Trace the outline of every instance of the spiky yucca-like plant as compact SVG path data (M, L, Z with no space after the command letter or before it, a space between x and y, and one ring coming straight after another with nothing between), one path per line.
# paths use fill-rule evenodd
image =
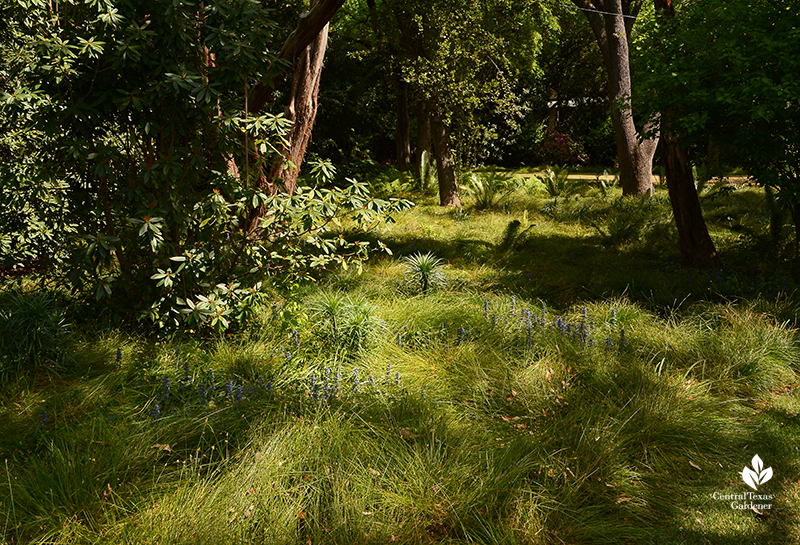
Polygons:
M418 287L421 293L426 294L430 289L443 286L445 282L445 277L443 269L443 265L444 261L430 252L423 254L420 252L404 258L406 270L405 278L408 283Z

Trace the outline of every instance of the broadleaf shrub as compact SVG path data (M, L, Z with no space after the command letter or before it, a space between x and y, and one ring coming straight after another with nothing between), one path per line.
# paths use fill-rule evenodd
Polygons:
M0 28L0 158L0 263L11 268L45 264L47 274L59 276L98 310L118 319L143 318L163 331L182 328L224 330L248 320L268 284L286 286L335 266L359 266L368 256L369 244L332 234L343 225L352 233L370 229L389 213L410 206L409 201L372 199L366 185L349 179L343 186L327 189L334 171L322 161L312 168L312 186L290 195L274 195L264 187L260 174L281 159L290 122L281 115L248 112L246 97L251 82L269 80L285 65L274 57L276 24L268 7L244 0L207 4L155 0L144 5L136 0L65 0L54 14L46 2L25 0L4 6L4 20L14 22Z

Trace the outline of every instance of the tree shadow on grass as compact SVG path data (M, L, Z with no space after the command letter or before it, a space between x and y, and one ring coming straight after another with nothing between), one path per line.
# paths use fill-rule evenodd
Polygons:
M431 252L455 267L466 270L489 266L497 271L496 281L490 286L475 285L474 288L514 293L530 299L540 299L550 305L563 307L577 302L625 297L659 313L689 303L700 301L722 302L760 297L774 300L797 289L790 266L766 259L757 245L743 243L727 249L722 258L727 266L718 270L707 270L682 267L679 254L665 254L636 242L619 246L607 245L601 235L572 236L550 232L538 232L534 226L518 240L506 241L496 232L487 232L485 236L458 236L446 240L417 234L400 234L380 237L397 256Z
M554 234L538 234L534 232L526 235L524 240L504 244L503 240L497 243L474 237L461 237L445 240L413 235L382 237L383 242L391 248L395 256L405 256L420 252L430 252L444 259L452 266L467 270L487 266L496 269L498 282L492 290L511 292L530 298L539 298L551 305L564 306L578 299L589 300L626 295L634 300L649 301L656 293L661 301L671 303L673 298L664 289L675 283L675 271L665 271L659 267L659 260L649 255L637 255L633 252L603 247L598 236L579 238Z

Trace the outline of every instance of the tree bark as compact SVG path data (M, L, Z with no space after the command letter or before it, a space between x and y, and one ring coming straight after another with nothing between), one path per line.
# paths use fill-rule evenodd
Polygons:
M410 129L410 121L408 100L409 90L409 83L403 80L401 74L397 73L395 75L397 118L395 135L397 154L397 169L402 172L406 172L410 169L411 161Z
M284 43L276 58L280 61L286 61L293 64L295 59L315 40L323 28L327 28L330 21L340 7L344 4L345 0L319 0L312 4L310 11L301 15L298 25ZM248 94L249 112L258 113L271 99L273 93L282 80L282 74L262 82L252 88Z
M315 39L309 44L296 61L291 91L291 99L286 111L286 118L293 122L287 138L289 146L284 151L284 158L272 165L268 179L260 182L273 194L282 191L290 195L294 194L299 173L311 135L318 108L318 92L328 34L327 24L320 31Z
M631 79L629 49L629 36L636 16L641 8L642 0L572 0L575 5L584 10L601 51L608 76L608 95L611 105L611 117L615 135L621 183L624 195L640 195L653 192L652 165L658 142L658 137L642 139L635 126L632 114L631 93L632 88Z
M461 207L460 196L453 163L449 137L449 130L439 111L432 109L432 114L430 118L431 131L434 153L437 164L437 171L439 186L440 206Z
M704 221L687 148L678 144L674 136L668 132L662 135L661 153L664 164L669 194L679 236L679 245L684 265L708 268L720 268L722 264ZM667 17L674 17L674 8L671 0L654 0L656 11ZM667 127L672 114L668 112L662 112L661 120Z
M426 101L420 99L417 106L417 166L420 177L420 185L422 190L426 191L428 182L427 175L432 165L432 141L430 117ZM423 161L427 161L427 164L423 165ZM427 155L422 153L427 151Z
M256 185L272 195L282 191L291 195L295 191L297 178L310 137L318 106L318 90L328 33L329 21L345 0L312 0L309 12L302 15L298 26L285 42L277 58L295 62L290 102L285 115L294 122L287 137L288 146L284 150L282 159L272 165L267 176L259 169L256 173ZM270 81L261 83L253 88L246 97L246 111L256 113L266 105L282 77L276 77ZM249 233L258 228L258 219L268 212L266 207L262 205L250 212L247 222ZM254 166L259 163L259 155L256 150L249 150L248 159ZM297 50L302 44L303 50Z
M681 255L684 265L708 268L720 268L722 264L713 242L710 237L704 220L686 148L676 144L673 138L667 135L662 135L662 157L665 167L669 195L678 232Z

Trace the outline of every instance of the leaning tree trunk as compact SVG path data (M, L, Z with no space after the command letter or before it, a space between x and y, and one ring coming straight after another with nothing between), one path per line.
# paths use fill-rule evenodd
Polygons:
M278 54L277 59L294 63L299 56L305 51L307 47L315 41L324 29L326 32L330 21L346 0L316 0L311 3L310 10L302 15L296 28L287 38ZM259 113L270 101L276 88L280 85L283 79L282 72L274 78L261 82L248 91L248 112Z
M318 65L320 70L327 40L327 30L331 19L346 0L312 0L310 10L302 15L296 28L287 38L278 54L277 59L291 62L295 65L292 92L292 102L297 101L296 89L300 89L295 82L305 82L303 88L312 91L306 100L301 100L294 106L295 112L306 102L313 105L313 115L305 115L300 119L295 119L292 131L298 135L296 140L304 150L299 155L301 163L309 139L316 111L319 74L314 77L298 77L298 73L307 76L312 66ZM247 113L258 114L271 100L274 92L283 80L283 72L274 77L259 83L248 91L245 104ZM282 178L278 184L274 183L261 172L256 173L257 185L267 191L274 193L281 189L294 192L298 170L295 168L294 180L288 182ZM263 205L251 211L247 220L250 233L258 227L258 219L268 212ZM253 165L259 165L259 154L255 150L246 146L249 152L245 161ZM298 70L298 63L306 62L303 70Z
M289 105L286 110L286 118L293 122L287 138L288 146L284 150L283 157L273 164L266 182L266 188L273 194L282 191L290 195L294 193L299 173L310 138L318 107L318 92L328 34L328 25L326 25L300 55L295 65ZM318 2L312 2L312 7Z
M653 192L652 164L658 141L658 137L648 138L641 138L635 126L632 114L631 93L632 89L629 50L629 37L635 15L639 12L643 0L573 0L574 4L583 9L592 29L601 51L608 78L608 96L611 103L611 117L615 135L621 183L624 195L640 195Z
M705 224L686 148L676 144L671 136L665 134L662 138L662 157L665 167L668 189L679 237L679 244L684 265L710 268L721 268L721 261Z
M437 167L440 201L440 206L461 207L460 196L453 163L448 128L441 115L438 111L431 109L430 123L432 140Z
M662 137L661 153L664 164L668 188L679 237L679 244L683 262L685 265L709 268L721 268L721 261L709 234L703 217L687 148L678 144L673 134L666 132ZM674 9L671 0L654 0L656 10L666 17L674 17ZM661 124L668 128L673 115L671 112L661 112Z

